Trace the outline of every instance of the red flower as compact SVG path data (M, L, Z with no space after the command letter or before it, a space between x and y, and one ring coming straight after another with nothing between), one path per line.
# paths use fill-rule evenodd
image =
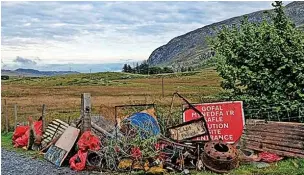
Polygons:
M157 143L153 146L155 146L155 149L156 151L160 150L161 146L161 144L159 143Z
M137 159L141 157L142 155L141 151L140 151L139 147L135 147L131 148L131 156L135 159Z
M115 146L114 149L116 153L120 152L120 151L119 147Z

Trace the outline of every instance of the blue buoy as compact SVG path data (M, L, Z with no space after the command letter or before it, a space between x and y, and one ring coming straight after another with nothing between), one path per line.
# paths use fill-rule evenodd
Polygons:
M140 112L132 114L130 117L129 117L123 120L128 121L129 121L132 126L136 127L141 135L142 138L147 138L151 136L155 136L160 134L160 128L156 119L150 115L146 113Z

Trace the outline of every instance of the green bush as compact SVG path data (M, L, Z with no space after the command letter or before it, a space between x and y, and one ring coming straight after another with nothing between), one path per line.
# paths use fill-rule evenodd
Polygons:
M251 23L245 18L239 26L233 26L232 28L224 27L212 41L211 44L216 53L216 58L218 62L217 69L220 75L223 79L221 86L229 92L229 99L243 100L246 108L269 108L274 105L286 109L291 113L296 113L299 106L303 105L304 99L304 36L303 32L297 29L286 16L283 11L282 2L276 1L273 5L275 14L262 22L257 24Z

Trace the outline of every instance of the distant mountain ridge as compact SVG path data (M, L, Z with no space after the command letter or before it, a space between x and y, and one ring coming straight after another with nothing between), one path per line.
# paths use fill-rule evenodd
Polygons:
M195 30L174 38L164 45L158 48L152 52L147 61L149 65L167 66L171 66L176 69L178 69L182 66L197 66L205 59L210 57L210 52L208 48L207 37L215 35L214 27L219 28L223 25L231 26L234 24L239 24L245 15L241 16L235 17L223 21L211 24ZM284 10L287 15L295 24L295 25L301 29L304 29L304 1L295 1L297 2L292 2L286 5ZM247 14L249 22L260 22L263 18L263 13L266 11L271 12L274 10L263 10Z
M1 72L2 75L15 76L28 76L32 77L49 76L61 75L72 74L77 74L81 72L73 71L41 71L33 69L28 69L18 68L20 69L12 70L6 70L2 69Z

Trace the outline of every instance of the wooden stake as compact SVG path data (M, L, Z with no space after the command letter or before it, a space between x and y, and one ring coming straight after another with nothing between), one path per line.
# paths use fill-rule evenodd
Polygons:
M82 103L81 109L82 115L82 119L81 134L86 131L90 131L91 129L91 97L90 93L83 93L81 97L81 105Z
M46 128L45 119L45 104L43 104L42 107L42 131L44 132Z
M7 103L6 99L4 99L5 111L5 120L6 128L6 132L10 131L9 130L9 126L8 115L7 107Z
M162 96L164 99L164 77L162 77Z
M16 129L17 125L17 103L16 105L15 103L14 108L15 121L15 125L14 129Z

